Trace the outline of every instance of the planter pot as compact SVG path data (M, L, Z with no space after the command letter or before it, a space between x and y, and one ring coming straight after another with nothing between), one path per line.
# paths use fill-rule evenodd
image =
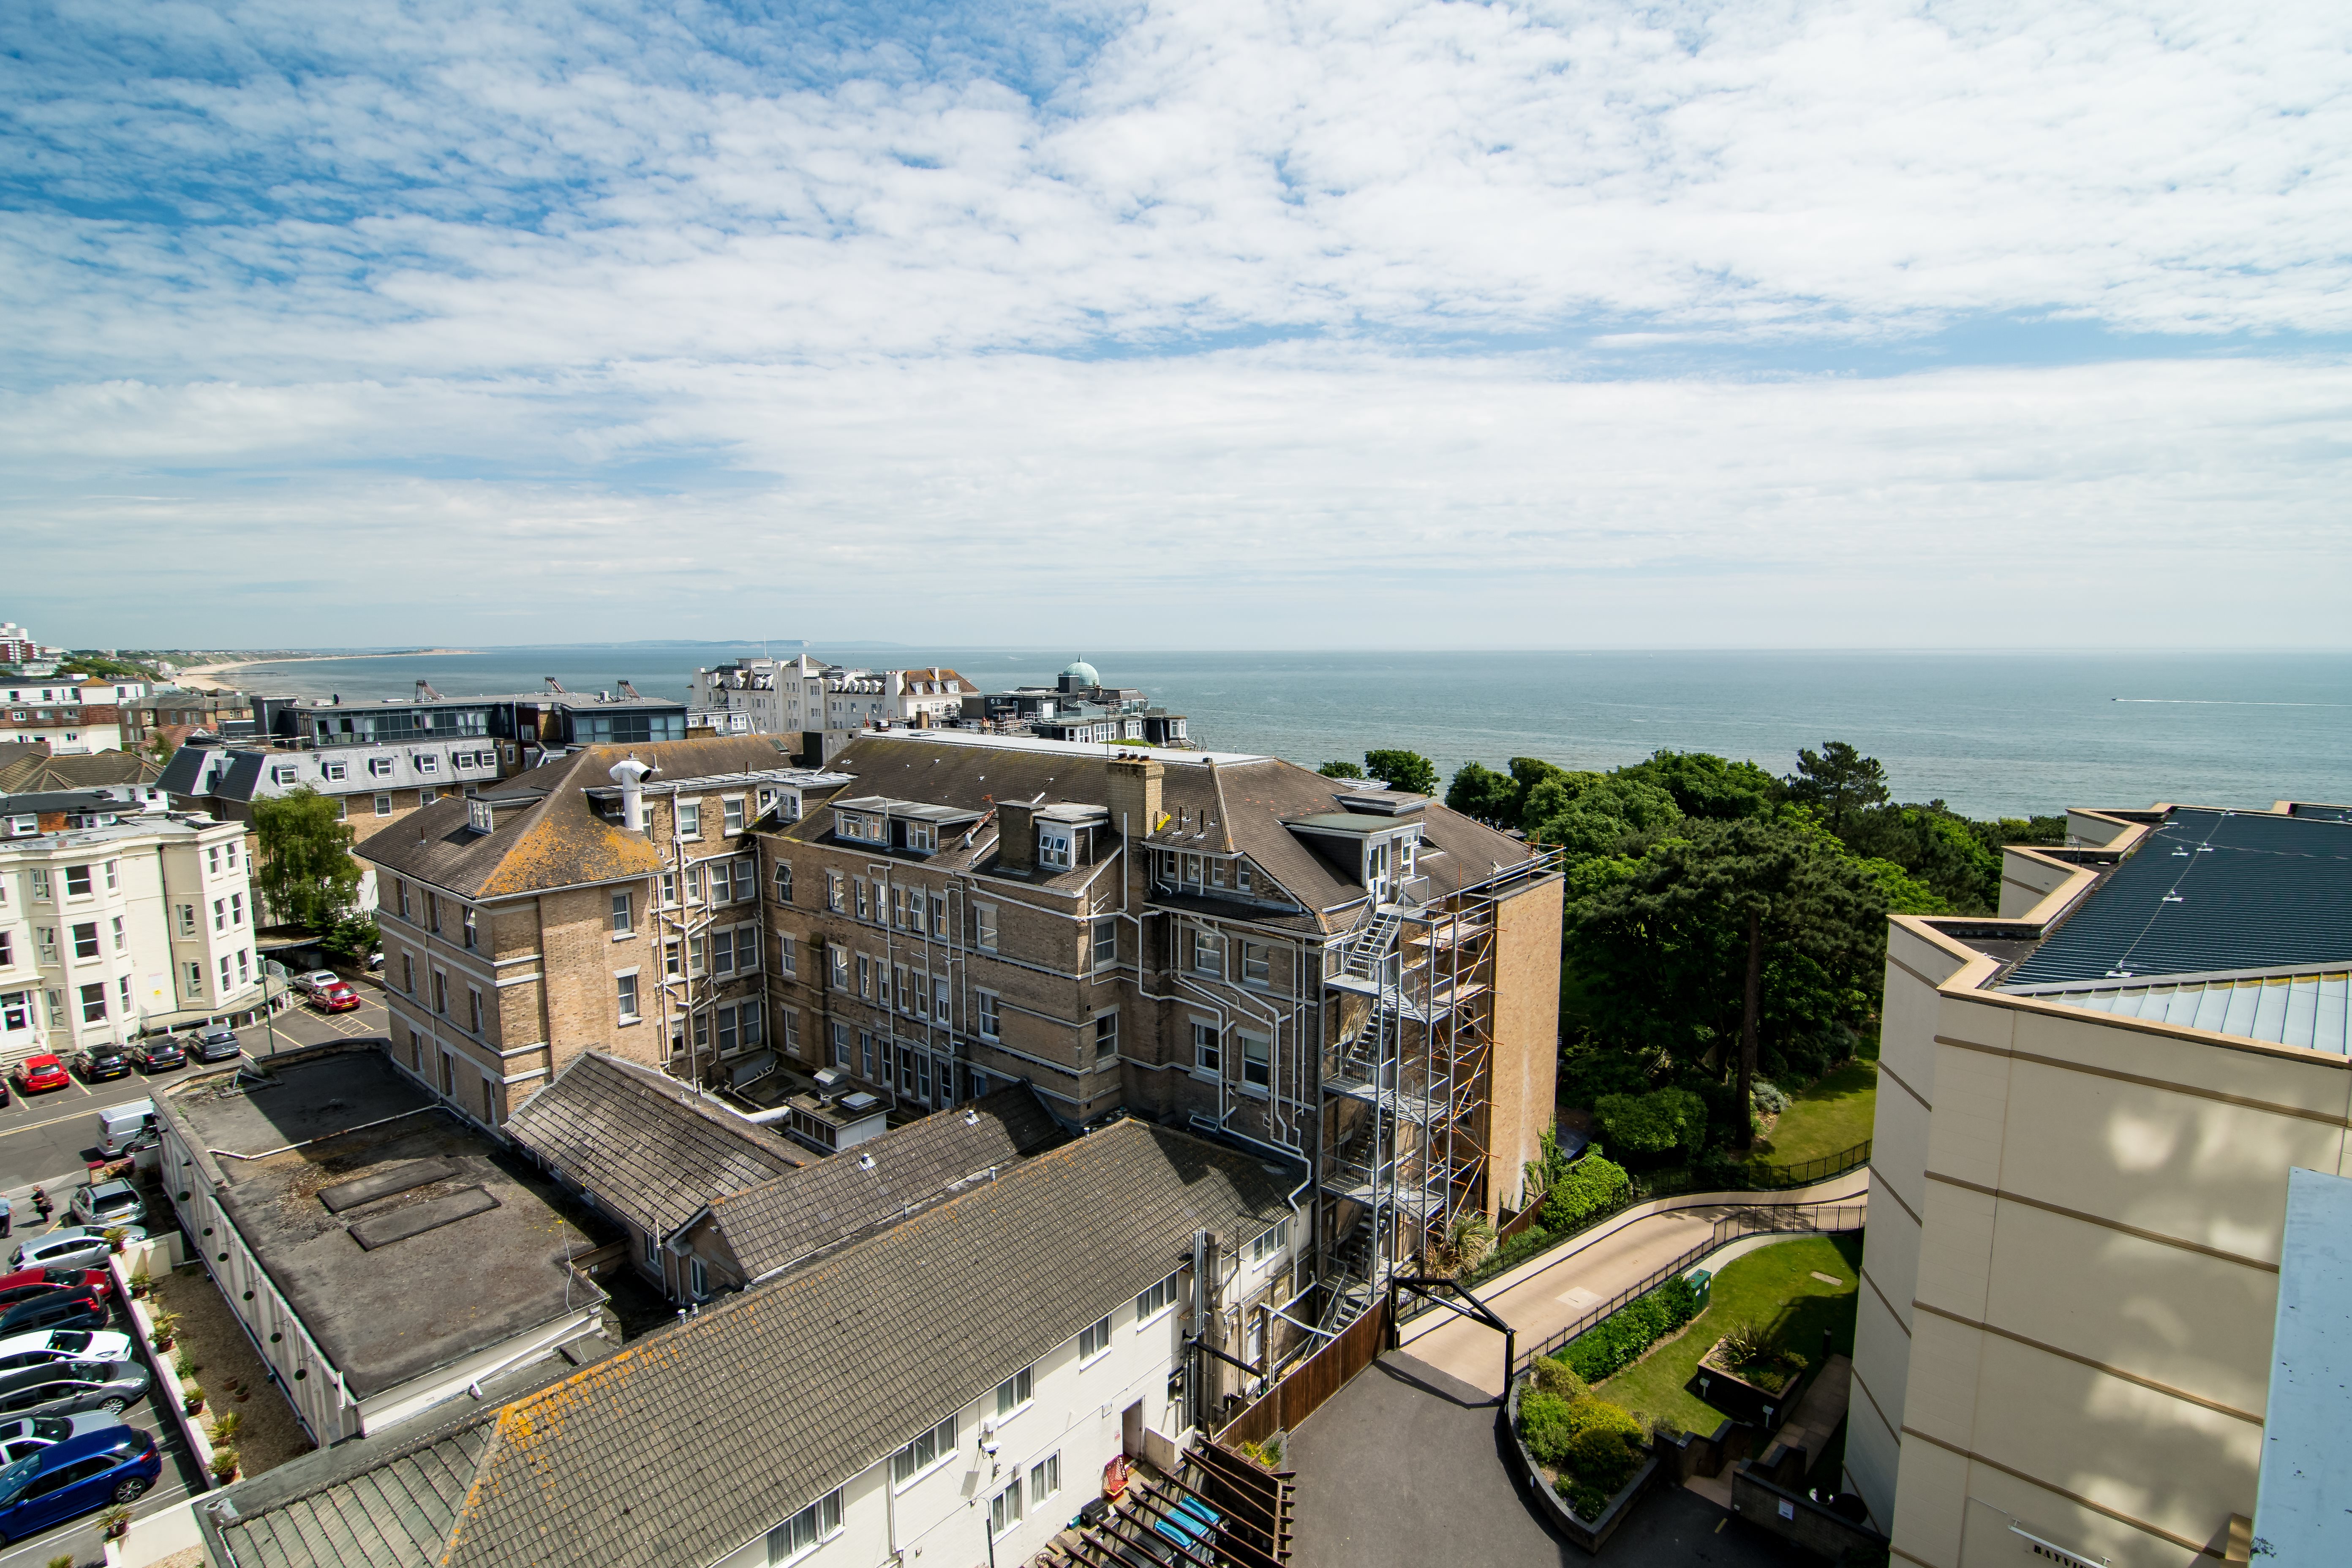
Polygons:
M1801 1401L1806 1384L1818 1369L1809 1365L1790 1380L1787 1385L1776 1392L1748 1381L1708 1362L1721 1345L1720 1341L1702 1357L1685 1390L1740 1424L1770 1429L1784 1422Z
M1523 1377L1512 1383L1509 1396L1501 1412L1511 1457L1520 1480L1534 1496L1534 1507L1561 1534L1588 1553L1597 1554L1608 1539L1621 1527L1641 1495L1661 1473L1662 1460L1654 1445L1634 1475L1593 1521L1578 1514L1544 1477L1541 1466L1518 1435L1517 1421L1521 1395L1528 1382Z
M205 1401L202 1396L190 1396L184 1399L183 1407L184 1413L189 1415L198 1415L203 1410Z

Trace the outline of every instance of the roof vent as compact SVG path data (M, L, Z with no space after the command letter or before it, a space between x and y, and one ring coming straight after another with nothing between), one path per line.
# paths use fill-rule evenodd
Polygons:
M876 1168L876 1163L870 1152L862 1153L857 1161L860 1169L870 1172Z

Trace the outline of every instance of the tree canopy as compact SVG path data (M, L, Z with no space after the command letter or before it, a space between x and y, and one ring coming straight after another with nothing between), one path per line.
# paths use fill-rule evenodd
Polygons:
M1322 776L1337 779L1360 779L1364 777L1363 770L1357 763L1338 760L1326 762L1317 771Z
M1409 750L1371 750L1364 754L1364 770L1371 777L1384 781L1391 790L1430 795L1437 794L1439 781L1435 766L1428 758Z
M1890 797L1884 767L1876 759L1861 755L1854 747L1845 742L1829 741L1820 752L1801 748L1797 772L1783 780L1788 799L1817 809L1832 832L1843 837L1850 816L1855 811L1885 804Z
M334 800L304 786L278 798L256 801L254 812L259 849L255 873L257 890L277 921L326 932L352 910L362 877L361 868L349 852L353 837Z

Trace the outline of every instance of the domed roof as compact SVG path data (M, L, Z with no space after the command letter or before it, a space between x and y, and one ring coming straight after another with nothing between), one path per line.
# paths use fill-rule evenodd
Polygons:
M1068 666L1060 673L1065 677L1075 678L1089 686L1097 686L1101 684L1098 673L1093 666L1080 658Z

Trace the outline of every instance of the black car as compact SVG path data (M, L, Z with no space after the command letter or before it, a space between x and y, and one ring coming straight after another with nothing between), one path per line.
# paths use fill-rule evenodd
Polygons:
M119 1045L102 1042L81 1052L76 1064L86 1083L130 1076L133 1069L131 1058Z
M103 1329L109 1321L105 1303L84 1289L62 1289L37 1295L13 1304L0 1314L0 1338L52 1329Z
M198 1062L206 1064L236 1059L240 1053L239 1041L234 1030L222 1026L209 1026L189 1032L184 1042L187 1054Z
M0 1417L39 1415L58 1415L93 1410L117 1413L146 1394L152 1377L143 1364L137 1362L68 1362L0 1373Z
M176 1038L167 1035L154 1037L135 1044L130 1048L129 1055L135 1065L144 1071L150 1073L177 1068L184 1065L187 1059L185 1051Z

